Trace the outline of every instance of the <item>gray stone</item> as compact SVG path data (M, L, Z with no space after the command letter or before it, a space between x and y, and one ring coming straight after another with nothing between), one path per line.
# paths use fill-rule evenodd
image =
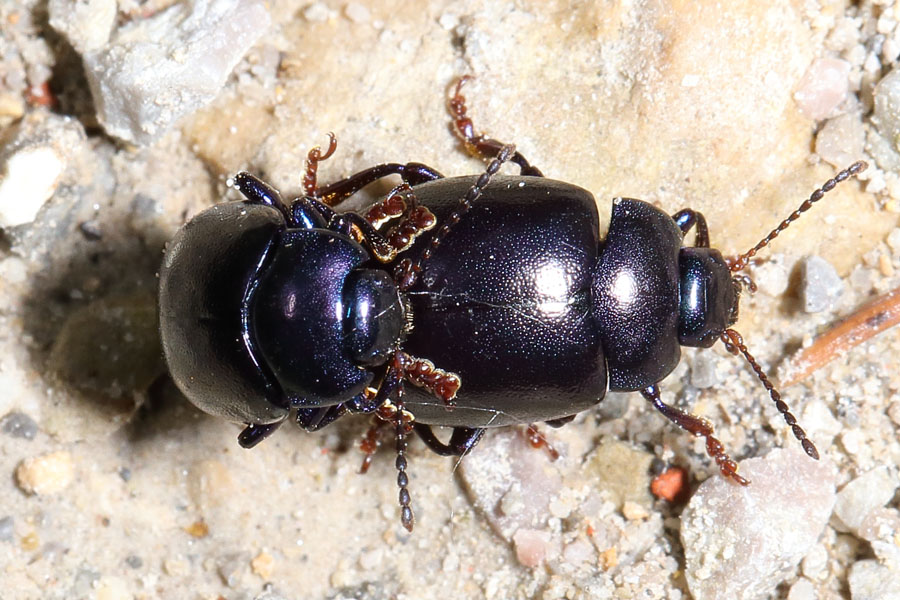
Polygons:
M831 513L835 498L833 467L822 461L814 461L795 449L771 451L766 457L741 461L741 474L752 482L745 488L719 476L711 477L699 487L682 516L681 536L685 549L687 582L695 600L722 598L745 600L768 597L814 546Z
M695 354L691 368L691 385L700 389L705 389L716 385L719 381L716 369L718 361L713 353L700 351Z
M14 540L14 522L12 516L6 516L0 519L0 541L7 542Z
M833 309L844 290L844 283L832 265L821 257L813 255L804 258L801 264L801 296L805 313L815 313Z
M874 107L875 115L874 120L880 133L889 142L893 149L898 149L898 140L900 140L900 69L893 69L888 75L881 79L874 89Z
M18 412L10 412L0 420L0 431L12 437L20 438L28 440L33 440L36 436L38 429L37 423L27 414Z
M270 20L263 3L258 0L195 0L176 4L148 18L132 21L116 31L108 44L83 56L87 76L100 121L109 134L133 143L148 143L168 131L178 119L209 103L224 85L228 76L246 52L267 30Z

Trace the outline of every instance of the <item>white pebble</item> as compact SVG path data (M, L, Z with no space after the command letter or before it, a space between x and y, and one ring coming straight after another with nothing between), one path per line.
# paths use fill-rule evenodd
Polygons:
M827 120L816 136L815 151L821 158L836 168L843 169L863 155L865 144L865 131L861 115L857 112L850 112Z
M682 515L681 537L685 548L687 582L695 600L718 598L753 598L768 596L814 546L831 513L834 502L834 476L832 466L822 461L813 461L797 449L773 450L766 457L741 461L741 474L752 482L745 488L717 475L702 483Z
M862 560L855 563L851 566L848 581L850 589L850 595L853 600L897 600L900 596L900 573L896 569L873 560Z
M834 514L849 531L856 533L866 517L871 511L883 507L893 496L898 485L897 476L888 469L885 465L869 471L849 482L838 493Z
M801 112L813 120L821 120L829 116L844 100L849 88L850 63L841 59L829 58L820 58L814 61L802 78L794 97Z
M55 192L59 179L66 167L66 161L53 149L47 146L25 147L8 158L0 175L0 227L10 227L32 222L43 205Z
M356 24L366 24L370 22L371 18L371 14L368 8L361 4L354 2L349 2L344 8L344 14L350 21Z
M22 461L16 471L16 476L18 484L26 493L40 495L54 494L63 490L74 480L74 464L71 454L66 451L58 451L40 456L28 458Z
M792 585L788 594L787 600L817 600L818 596L813 583L806 579L801 578Z
M805 312L810 313L815 313L833 309L844 291L844 283L832 265L824 259L818 256L813 255L805 258L801 263L801 296Z
M116 0L50 0L48 7L50 25L66 37L71 45L81 54L97 50L107 43L114 23L117 11L117 5Z
M550 532L530 529L520 529L513 536L517 559L524 566L533 568L539 566L545 559L547 555L550 543Z

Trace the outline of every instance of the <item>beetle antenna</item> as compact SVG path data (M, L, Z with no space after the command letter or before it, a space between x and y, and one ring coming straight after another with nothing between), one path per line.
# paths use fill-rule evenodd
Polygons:
M802 446L807 455L814 459L819 460L819 455L815 446L807 437L805 432L797 423L796 419L789 409L788 405L782 400L781 395L771 382L756 360L749 352L740 334L735 329L726 329L721 335L721 339L729 352L735 355L742 354L767 390L777 409L783 416L785 421L792 429L793 433Z
M415 282L422 269L423 265L428 261L450 231L471 208L474 203L482 194L485 188L504 163L509 161L515 154L515 145L507 144L502 147L497 155L490 163L474 184L458 202L458 206L446 217L446 221L440 227L418 259L414 262L410 259L404 259L398 263L394 276L401 291L409 289Z
M838 184L864 171L868 165L863 161L857 161L849 167L841 171L833 178L828 180L818 189L791 214L755 246L745 253L736 258L729 261L729 267L732 273L740 271L746 267L752 257L760 250L766 246L813 205Z

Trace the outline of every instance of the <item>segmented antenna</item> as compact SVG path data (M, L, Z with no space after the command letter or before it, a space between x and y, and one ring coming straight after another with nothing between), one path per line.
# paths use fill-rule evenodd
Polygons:
M725 345L726 350L735 355L742 354L767 390L777 409L783 416L785 421L792 429L795 436L801 444L807 455L814 459L819 460L819 455L813 443L808 439L804 430L797 424L797 420L790 411L788 405L782 400L781 396L753 356L749 352L740 334L735 329L728 329L721 334L721 339Z
M792 223L808 210L828 192L832 190L838 184L864 171L868 165L863 161L857 161L849 167L841 171L833 178L828 180L818 189L813 192L808 199L801 204L790 216L783 221L753 248L731 261L729 267L732 272L737 272L746 267L750 259L760 250L766 246L772 241Z
M422 270L424 264L428 261L450 231L471 208L475 201L479 199L485 188L504 163L510 160L515 154L515 145L507 144L502 147L497 155L488 165L485 170L463 197L459 198L457 208L446 217L445 222L440 226L428 245L416 261L406 258L399 262L395 271L394 276L400 290L407 290L414 284Z
M750 250L729 262L729 270L735 274L733 278L738 285L749 287L750 291L755 291L755 285L746 275L737 273L745 268L753 256L773 240L793 222L820 200L838 184L864 171L868 165L863 161L858 161L841 171L833 178L827 181L782 222ZM735 355L743 355L768 392L779 411L808 456L818 461L819 455L813 443L808 439L805 432L797 423L797 419L790 411L788 406L782 399L780 394L756 360L749 352L740 334L735 329L727 329L719 336L728 351Z

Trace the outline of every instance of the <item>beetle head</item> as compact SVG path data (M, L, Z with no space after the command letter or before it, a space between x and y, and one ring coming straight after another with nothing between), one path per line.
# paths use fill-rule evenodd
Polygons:
M737 321L740 288L740 284L734 279L726 262L719 251L711 248L683 247L679 254L680 284L680 296L678 330L679 342L682 346L699 347L711 347L726 329Z

